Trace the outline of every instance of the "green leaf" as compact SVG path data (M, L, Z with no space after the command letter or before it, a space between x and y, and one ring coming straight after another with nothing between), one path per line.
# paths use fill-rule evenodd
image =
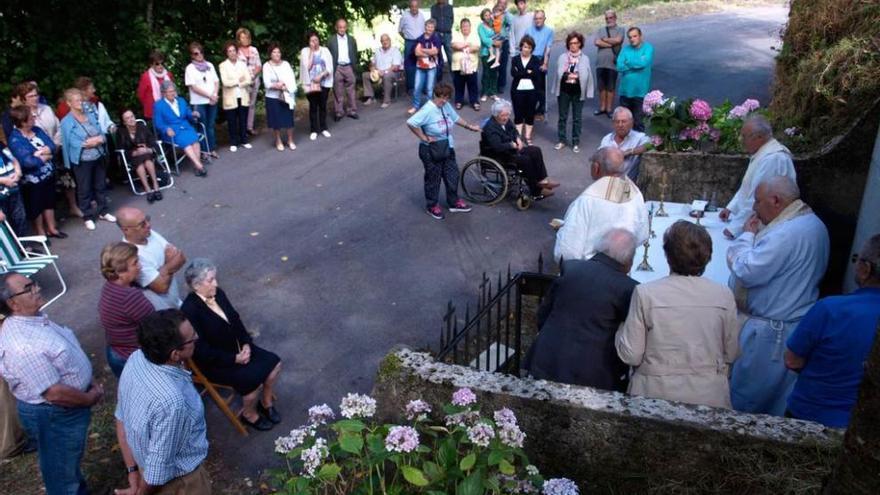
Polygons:
M476 462L476 453L471 453L466 456L460 461L459 466L462 471L468 471L473 468Z
M337 431L344 432L360 433L367 428L365 424L362 421L354 419L346 419L335 422L332 426L333 429Z
M491 466L498 464L501 460L505 459L505 453L500 450L494 449L489 453L488 460L488 465Z
M354 454L359 454L364 445L364 441L360 434L344 433L339 436L339 445L342 450Z
M385 447L384 442L381 436L377 434L371 433L366 436L366 443L370 451L374 453L380 453L385 452Z
M482 477L482 473L480 469L476 470L463 480L456 488L456 495L483 495Z
M500 472L506 475L515 475L515 469L513 465L503 458L499 463L499 468Z
M448 439L441 443L439 451L439 457L442 463L447 469L456 465L457 453L453 439Z
M444 474L443 471L439 465L430 461L424 462L423 468L424 472L429 479L433 481L443 478Z
M410 483L416 486L423 487L428 485L429 481L425 477L422 471L414 467L410 466L401 466L401 470L405 479Z
M318 478L324 480L333 480L338 476L341 471L341 467L334 463L329 463L322 465L317 475Z

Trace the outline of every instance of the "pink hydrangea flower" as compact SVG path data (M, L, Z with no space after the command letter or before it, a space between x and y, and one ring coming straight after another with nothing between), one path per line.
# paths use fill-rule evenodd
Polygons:
M795 135L799 134L799 129L796 127L789 127L784 130L784 132L787 136L792 137L797 136Z
M419 438L418 433L414 428L407 426L395 426L389 429L389 433L386 437L385 442L385 447L388 452L397 452L408 453L414 451L419 445Z
M730 118L743 119L749 113L749 109L742 105L737 105L728 113L728 117Z
M656 147L658 147L662 145L664 141L661 136L652 136L651 139L652 144Z
M579 495L579 490L574 482L566 478L554 478L545 481L543 485L543 489L542 493L545 495Z
M311 407L308 411L309 421L312 425L322 425L336 418L332 408L325 403L321 405Z
M664 103L665 101L663 93L659 90L654 90L645 95L643 102L643 112L649 115L652 115L655 107Z
M477 399L475 394L468 388L462 388L455 391L452 398L452 404L456 406L463 407L467 406L476 402Z
M497 425L501 426L504 425L517 425L517 419L513 411L506 407L494 412L494 419Z
M411 401L407 404L405 409L407 420L413 420L431 412L431 408L429 404L419 399Z
M491 440L495 437L495 433L491 425L481 422L467 429L467 435L469 440L475 445L483 447L488 447Z
M754 99L747 99L743 102L742 106L748 110L748 112L756 111L759 107L760 109L760 104L758 100Z
M498 433L499 440L504 444L510 447L517 448L522 448L524 440L526 436L515 423L513 424L501 424Z
M699 99L695 99L692 103L689 110L690 115L696 120L704 122L710 119L712 115L712 109L711 105L707 102L703 100Z

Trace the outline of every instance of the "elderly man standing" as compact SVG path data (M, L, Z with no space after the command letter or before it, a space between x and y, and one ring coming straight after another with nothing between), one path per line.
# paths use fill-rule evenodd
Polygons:
M740 336L741 357L734 364L731 380L731 398L734 409L746 412L783 415L796 375L785 368L783 357L785 343L803 317L818 298L818 285L827 267L830 245L827 229L822 222L800 198L800 191L792 178L776 176L763 180L756 189L754 208L756 212L745 224L744 231L730 246L727 253L727 261L731 271L731 281L743 324Z
M654 48L651 44L644 41L641 29L637 27L631 27L627 32L629 44L623 47L617 57L616 67L621 79L619 88L620 100L620 105L630 109L634 117L636 130L645 131L641 120L642 106L644 97L650 90L654 52Z
M582 192L571 204L566 213L563 224L557 233L554 254L556 260L590 259L595 254L602 235L610 229L619 228L629 231L635 236L637 245L643 243L648 237L648 212L641 193L635 184L624 175L624 154L616 148L604 148L597 151L592 157L590 170L594 183Z
M624 229L612 229L603 235L597 248L598 252L589 260L565 260L561 275L553 283L538 313L539 335L526 356L524 367L535 378L622 392L626 391L628 368L618 357L614 344L615 332L626 317L632 294L637 282L628 276L636 249L635 237Z
M751 155L748 167L738 190L727 206L719 214L719 218L726 222L731 222L731 227L725 229L725 234L732 239L741 233L745 222L752 214L753 207L757 185L765 179L776 176L785 176L796 182L797 179L790 152L786 147L773 138L773 130L767 119L761 116L753 116L746 120L741 130L740 135L743 147L747 153Z
M356 40L352 37L347 35L347 21L341 17L335 24L335 34L330 37L327 44L333 60L334 71L333 80L334 84L335 120L340 121L346 113L351 119L358 119L356 96L355 92L358 60L358 52ZM348 106L346 111L346 99Z
M607 10L604 14L606 26L599 28L594 35L595 39L594 43L597 48L596 64L596 75L599 91L599 107L593 114L597 116L604 114L610 118L617 84L617 57L621 50L625 31L617 25L617 13L613 10Z
M546 110L546 76L549 66L550 52L553 42L554 32L552 28L546 25L546 15L544 10L536 10L534 14L534 21L532 26L528 29L526 34L532 37L535 42L535 46L532 55L540 62L540 77L536 84L537 96L538 98L535 117L536 121L543 121Z
M173 276L186 264L186 257L182 251L170 243L162 236L151 229L150 216L137 208L123 207L117 213L117 223L123 234L123 240L136 246L141 269L137 282L145 291L145 295L156 309L179 308L182 303L177 282Z
M404 51L403 51L405 75L407 92L411 94L414 90L416 69L416 62L414 50L418 40L424 33L424 28L426 20L424 16L419 9L420 4L419 0L409 0L409 9L402 13L399 23L398 32L404 40Z
M17 400L18 415L27 434L37 445L40 467L47 495L87 494L88 490L80 466L91 416L91 408L103 398L103 386L94 382L91 364L72 331L51 321L39 310L45 302L37 283L17 273L0 274L0 297L6 317L0 335L0 372Z
M607 134L601 141L599 148L611 147L620 149L624 153L625 163L625 173L634 183L638 178L641 156L647 149L650 139L646 134L633 129L634 121L631 111L624 107L617 107L614 111L612 119L614 132Z
M827 297L818 301L807 313L786 343L785 365L799 374L787 404L786 416L818 422L830 427L844 428L848 426L852 409L856 403L864 372L864 365L872 348L880 319L880 233L869 239L862 248L855 265L855 279L859 289L848 295Z
M380 46L373 55L370 66L370 71L363 74L363 81L364 95L366 99L365 105L372 105L375 95L373 84L381 82L383 89L383 102L380 108L387 108L390 104L392 90L394 82L402 68L402 58L399 50L391 46L391 40L389 34L382 34L380 38ZM378 74L379 80L374 82L372 78L374 74Z
M168 309L154 313L141 322L137 336L141 347L131 355L120 378L117 407L115 412L117 437L122 455L127 467L130 493L143 494L153 493L164 494L208 495L212 492L211 481L203 464L208 452L204 407L200 395L193 385L191 374L184 366L184 361L192 357L198 335L179 309Z
M436 22L436 31L441 41L442 47L445 52L446 62L444 66L448 67L452 60L452 51L451 42L454 23L454 7L450 4L448 0L437 0L430 10L431 16ZM437 81L442 80L442 71L438 71L437 76Z

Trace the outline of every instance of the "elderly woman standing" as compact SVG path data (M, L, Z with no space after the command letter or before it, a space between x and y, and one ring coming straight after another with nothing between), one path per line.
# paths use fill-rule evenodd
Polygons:
M18 237L29 235L30 231L27 220L20 187L20 182L23 175L19 162L10 150L0 141L0 221L8 221L13 230Z
M438 55L442 43L439 36L435 31L436 21L432 19L425 22L425 31L416 41L414 48L414 54L416 62L415 84L412 105L408 112L411 116L422 106L422 94L426 94L426 100L432 95L438 72L442 72L442 62Z
M583 104L585 98L592 98L594 93L594 84L589 59L582 51L584 40L583 35L577 32L571 32L566 37L566 43L567 51L559 56L553 82L551 86L553 92L558 98L559 115L558 128L558 142L554 148L559 150L565 147L567 142L567 119L570 110L572 115L571 143L573 152L580 152L579 144Z
M511 103L502 98L492 104L492 117L483 128L480 145L480 154L494 159L502 164L513 165L523 172L532 195L537 200L553 195L553 189L560 184L552 181L548 176L541 149L535 146L525 144L511 119L511 114L513 110Z
M498 66L489 61L490 55L490 51L493 47L499 50L503 43L500 39L495 39L495 31L493 25L493 15L491 9L482 9L480 16L482 22L478 28L478 32L481 43L480 55L483 69L481 84L481 101L487 101L489 96L497 100L499 72Z
M251 71L245 62L239 59L238 50L234 42L229 41L223 46L227 58L219 66L222 89L222 105L225 112L229 129L230 145L230 152L236 152L240 145L247 149L253 148L248 142L247 127L247 122L249 107L253 101L250 97L253 82Z
M663 247L671 272L667 277L636 286L626 320L616 334L615 345L620 359L635 368L628 390L630 394L714 407L731 408L728 374L730 366L739 354L739 327L736 316L736 306L732 292L726 287L701 277L712 255L712 241L705 228L685 220L679 220L664 233Z
M240 27L236 32L235 37L237 44L237 49L238 59L245 63L248 69L253 84L248 89L248 101L252 102L247 113L247 133L254 135L254 118L257 98L260 85L260 78L258 77L262 69L261 59L258 51L256 47L252 46L252 38L251 33L246 27Z
M420 139L419 156L424 166L424 189L427 206L425 211L432 217L439 220L446 218L439 204L439 192L441 177L445 184L447 204L450 212L469 212L472 208L457 196L459 172L454 149L453 129L455 124L477 133L480 129L478 125L469 123L459 116L449 103L453 90L449 84L441 83L434 88L434 98L426 103L420 110L407 120L408 128Z
M138 122L132 110L125 110L122 115L123 126L117 129L117 146L124 151L130 167L134 170L140 180L147 199L150 203L163 199L158 183L155 165L155 152L153 147L156 143L156 139L143 122Z
M320 45L320 38L316 32L312 31L307 34L307 46L300 51L300 72L309 105L310 129L310 140L315 140L319 131L326 139L331 137L327 127L326 116L329 91L333 86L333 61L329 49Z
M173 80L173 75L164 67L164 55L157 50L153 50L149 56L150 67L141 75L137 90L137 95L142 105L144 117L148 120L153 119L153 111L155 102L161 99L161 84L167 80Z
M211 156L215 158L219 157L216 146L215 130L219 92L219 78L213 64L205 59L204 46L198 42L191 42L188 47L191 59L185 70L185 85L189 88L190 98L189 102L194 111L198 112L205 126L207 143Z
M185 271L185 278L192 291L185 300L181 308L199 336L193 359L207 378L213 382L230 386L243 396L242 422L258 430L268 430L282 420L274 406L273 388L282 368L279 356L255 345L252 338L245 328L241 319L223 290L219 288L216 276L217 268L208 259L194 259Z
M101 253L101 273L106 281L102 289L98 305L98 315L105 332L107 363L118 379L128 358L139 346L136 333L140 321L154 312L154 307L144 295L144 291L134 285L140 272L140 267L137 246L126 242L115 242L105 246Z
M268 127L272 128L274 133L276 149L284 152L284 146L281 140L281 129L286 130L288 147L292 150L297 149L294 140L294 113L297 84L296 76L290 64L282 58L282 52L279 44L273 41L268 48L268 52L271 59L264 64L262 71L265 90Z
M477 74L479 66L479 57L481 42L478 34L472 30L470 20L466 18L460 21L460 32L453 32L451 45L453 50L451 64L451 69L455 91L455 109L461 109L465 101L465 91L467 91L469 103L476 112L480 110Z
M61 122L61 129L63 146L62 151L66 167L72 169L77 183L77 199L87 230L96 230L95 220L99 219L114 223L117 219L109 212L105 190L106 186L106 158L105 137L94 114L90 112L86 113L83 103L83 96L80 90L72 88L65 91L65 99L72 111ZM98 206L92 207L93 201Z
M156 102L154 109L154 124L160 138L166 142L183 149L185 153L196 169L195 176L204 177L208 174L201 160L201 147L198 134L189 121L200 118L198 112L193 112L183 98L178 96L176 85L171 81L165 81L162 85L163 98Z

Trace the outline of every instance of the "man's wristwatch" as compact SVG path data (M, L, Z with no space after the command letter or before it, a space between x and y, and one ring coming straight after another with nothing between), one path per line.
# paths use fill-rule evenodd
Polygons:
M131 474L131 473L139 471L139 469L137 465L132 465L134 466L128 466L126 469L127 474Z

